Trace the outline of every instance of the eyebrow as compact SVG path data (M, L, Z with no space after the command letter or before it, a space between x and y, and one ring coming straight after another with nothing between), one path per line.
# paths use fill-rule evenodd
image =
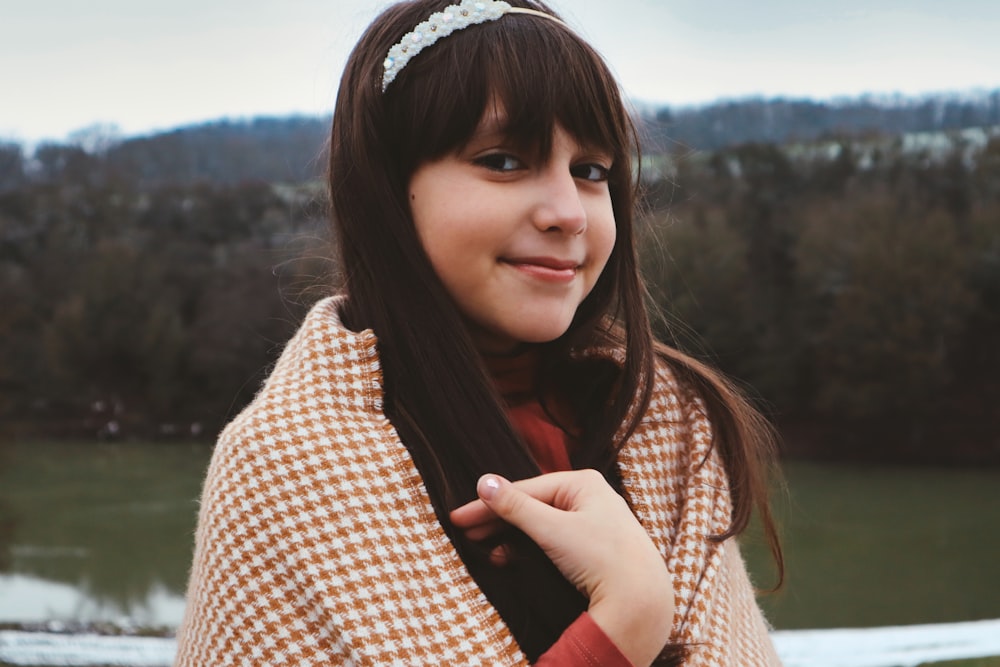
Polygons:
M510 140L509 119L502 105L495 102L489 102L485 107L481 118L473 132L464 144L465 148L476 142L485 142L490 143L495 141L504 142ZM598 154L604 154L614 158L614 149L601 147L587 142L583 142L577 137L570 135L582 150ZM559 125L557 119L554 125Z
M502 135L507 133L508 119L507 115L502 106L496 103L488 103L485 108L482 115L474 131L474 135L485 135L498 134Z
M464 150L474 144L485 143L506 143L509 139L509 135L506 116L491 112L487 106L487 110L471 134L458 150Z

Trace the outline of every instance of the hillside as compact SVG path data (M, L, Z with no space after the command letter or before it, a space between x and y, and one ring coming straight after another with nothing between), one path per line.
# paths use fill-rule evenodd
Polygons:
M298 183L322 178L325 168L325 148L329 127L329 118L295 116L290 117L225 120L184 127L148 136L119 138L99 127L80 130L69 142L41 144L29 155L18 143L0 143L0 191L27 181L39 182L125 180L144 186L171 183L211 182L232 184L247 181ZM656 154L714 150L746 143L771 143L806 142L822 139L870 139L1000 125L1000 89L988 92L947 94L919 97L867 97L826 102L785 99L751 99L728 101L702 107L649 109L638 119L646 153Z

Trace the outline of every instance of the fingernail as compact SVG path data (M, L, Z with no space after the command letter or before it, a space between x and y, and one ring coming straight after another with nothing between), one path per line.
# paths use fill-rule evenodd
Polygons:
M480 479L477 490L480 497L485 500L492 500L500 486L500 480L498 477L491 475L486 475Z

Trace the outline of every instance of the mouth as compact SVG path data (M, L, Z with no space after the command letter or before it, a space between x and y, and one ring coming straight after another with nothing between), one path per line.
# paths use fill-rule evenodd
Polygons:
M549 257L518 257L514 258L501 258L501 263L508 265L522 273L531 277L548 282L565 283L573 280L581 266L580 262Z

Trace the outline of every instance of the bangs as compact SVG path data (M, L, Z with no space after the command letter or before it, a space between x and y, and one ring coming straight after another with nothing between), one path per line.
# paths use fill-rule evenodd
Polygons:
M514 147L534 157L548 158L551 148L554 127L557 123L581 145L610 153L616 165L626 169L633 142L631 125L623 106L618 86L599 55L565 26L542 17L508 14L500 19L459 31L437 42L410 62L385 93L392 147L400 154L403 180L422 162L438 158L467 144L492 103L502 111L503 132Z

